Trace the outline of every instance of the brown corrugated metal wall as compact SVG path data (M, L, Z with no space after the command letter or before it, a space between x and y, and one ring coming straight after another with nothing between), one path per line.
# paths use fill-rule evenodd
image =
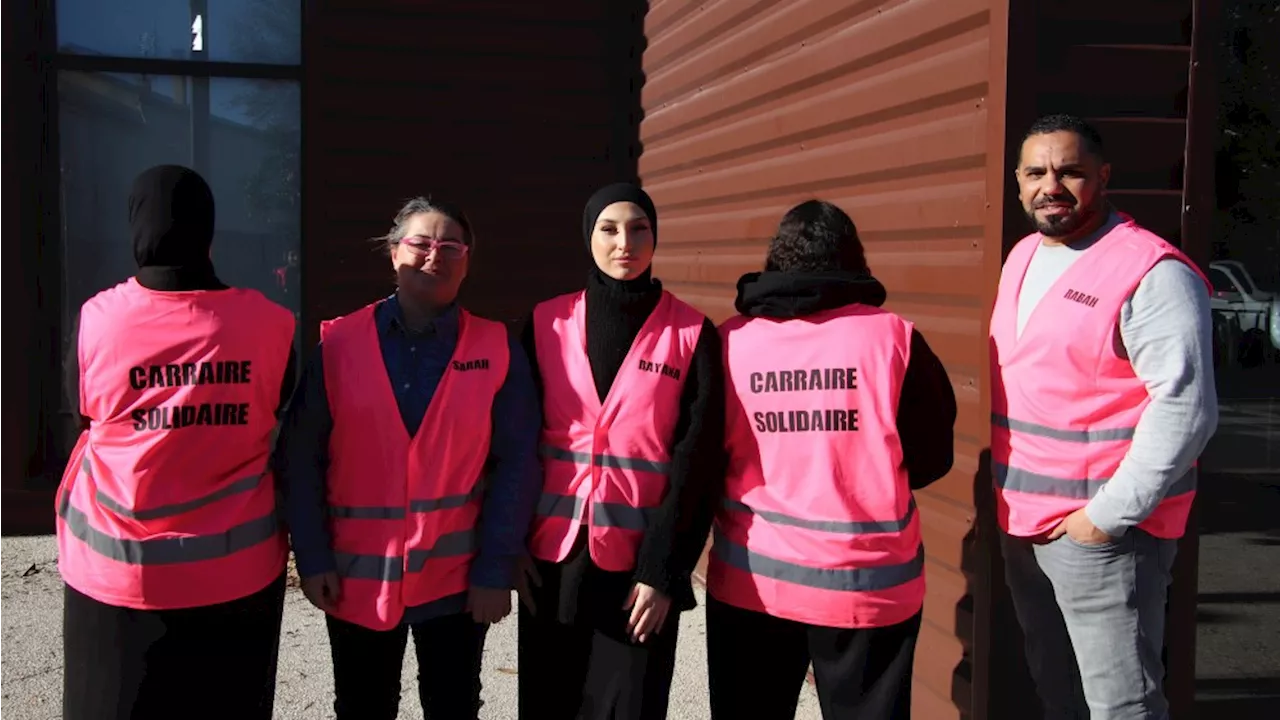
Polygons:
M973 629L977 610L972 590L983 583L978 554L969 554L975 517L974 485L987 438L986 321L1000 261L1000 199L988 193L1001 185L990 168L1002 166L1003 110L1003 92L993 92L992 67L997 64L996 84L1003 84L1004 15L987 0L701 2L658 0L646 16L640 176L663 213L663 239L654 270L670 289L720 321L730 316L736 278L762 266L767 239L788 207L813 195L839 203L855 218L874 273L889 287L889 308L914 320L949 369L960 407L955 470L918 498L927 554L928 594L916 670L914 716L924 718L959 718L984 702L975 695Z
M631 24L634 1L566 0L542 4L511 0L474 0L424 3L407 0L337 0L321 4L307 17L304 104L304 318L308 343L315 342L318 321L350 311L391 291L390 263L364 239L385 232L403 199L430 192L461 204L471 214L479 244L463 291L463 303L479 314L510 323L529 311L537 300L581 286L590 262L580 235L580 208L595 187L612 179L634 177L635 161L629 152L637 97L628 85L630 48L639 46L640 26Z

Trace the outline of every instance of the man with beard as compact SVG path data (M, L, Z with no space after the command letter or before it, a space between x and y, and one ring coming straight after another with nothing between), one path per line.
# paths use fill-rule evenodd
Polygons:
M1196 487L1196 459L1217 426L1217 407L1212 371L1208 284L1190 258L1109 205L1105 194L1110 172L1097 131L1078 118L1058 114L1037 120L1024 138L1016 171L1021 203L1036 231L1017 244L1005 263L992 317L992 459L1007 581L1026 640L1028 662L1048 718L1167 718L1162 661L1165 604L1178 537L1183 535Z

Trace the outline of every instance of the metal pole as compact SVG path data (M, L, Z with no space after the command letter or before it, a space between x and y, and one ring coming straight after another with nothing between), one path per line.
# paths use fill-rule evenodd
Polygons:
M192 85L190 108L191 138L191 168L213 183L209 176L210 124L210 79L206 77L188 78ZM210 40L207 6L207 0L189 0L191 21L192 45L190 56L192 60L207 60Z

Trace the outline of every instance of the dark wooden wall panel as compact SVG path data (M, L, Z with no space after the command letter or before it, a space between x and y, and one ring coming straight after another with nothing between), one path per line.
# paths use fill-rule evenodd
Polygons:
M20 307L27 304L21 292L14 292L14 281L22 282L20 255L23 234L22 219L22 200L19 195L22 184L22 164L19 160L18 124L22 106L19 87L22 83L23 64L18 45L18 3L0 3L0 157L5 159L0 165L0 236L9 240L0 244L0 294L0 301L11 308L17 301ZM13 523L12 494L22 478L22 428L26 421L26 382L20 382L26 373L19 355L10 355L10 363L23 370L8 376L20 381L4 383L0 390L0 446L0 527L8 527ZM18 336L26 340L24 328L19 330Z
M319 321L353 310L393 290L389 262L368 239L385 231L404 199L428 193L463 205L474 225L479 242L461 300L476 313L508 322L519 320L540 299L581 286L590 261L580 234L581 209L590 193L603 182L634 178L635 99L630 80L639 64L640 18L638 3L573 0L541 4L494 0L421 3L377 0L370 2L319 2L309 15L306 36L304 162L304 321L308 343L315 341Z
M12 534L52 531L54 522L51 480L60 469L47 466L47 447L54 420L46 399L59 393L59 363L55 351L57 332L53 319L58 309L43 302L44 294L51 291L44 279L51 266L40 253L46 232L52 235L52 246L57 247L56 184L51 192L45 147L57 123L49 123L51 99L46 91L47 64L42 54L44 38L43 2L12 2L3 6L3 283L5 290L3 387L4 401L0 406L0 429L4 436L2 480L3 533Z

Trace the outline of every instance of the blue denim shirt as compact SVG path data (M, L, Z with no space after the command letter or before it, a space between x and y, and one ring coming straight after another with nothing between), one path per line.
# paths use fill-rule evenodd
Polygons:
M530 365L522 347L512 339L508 373L492 404L493 427L486 494L483 502L480 547L469 577L473 585L492 588L512 588L515 562L524 552L526 536L541 487L541 473L536 448L541 425L541 411ZM303 372L283 422L274 458L284 501L284 511L300 576L306 577L331 571L336 567L325 512L325 489L329 441L333 421L324 384L322 352L318 346ZM375 307L375 321L386 371L393 387L402 419L411 436L419 427L458 341L459 309L453 305L420 333L411 333L405 326L399 302L394 294ZM405 623L464 610L465 593L407 610Z

